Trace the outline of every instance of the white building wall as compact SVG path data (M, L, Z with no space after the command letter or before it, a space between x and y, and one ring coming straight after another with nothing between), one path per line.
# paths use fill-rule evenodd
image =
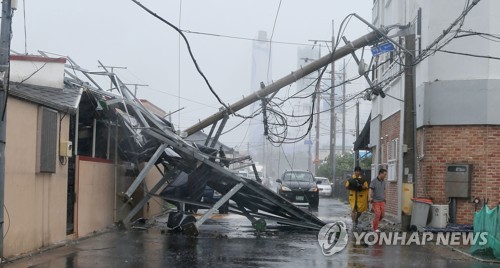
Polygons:
M500 99L500 91L496 90L500 85L500 60L470 57L439 52L430 52L433 54L416 66L417 104L418 111L417 120L418 126L428 125L473 124L500 124L500 117L497 113L495 107ZM397 1L393 0L378 0L374 2L372 22L377 26L386 25L416 23L418 10L422 9L421 36L417 36L417 50L425 48L435 40L460 14L463 10L467 1L445 0L438 1L418 0ZM488 0L481 0L466 17L462 29L495 34L495 30L500 24L500 1ZM477 35L453 39L443 50L494 57L500 57L500 42L493 42ZM380 114L384 120L399 110L397 100L377 97L373 100L372 118ZM401 78L398 86L393 84L383 89L390 95L404 97L403 91L404 78ZM382 81L388 77L387 65L379 69L377 80ZM381 55L379 61L383 61L387 55ZM470 109L461 109L463 105L470 106ZM394 29L391 34L397 33ZM460 96L459 100L454 96Z
M10 81L14 82L38 85L56 88L63 88L64 82L64 67L66 60L63 58L49 58L37 56L12 55L10 65Z

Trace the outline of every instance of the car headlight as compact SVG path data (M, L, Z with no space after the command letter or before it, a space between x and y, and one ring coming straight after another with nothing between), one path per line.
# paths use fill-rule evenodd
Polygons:
M291 189L289 187L285 186L282 185L280 189L282 191L291 191Z
M318 187L312 187L314 188L310 188L309 191L313 192L317 192L318 191Z

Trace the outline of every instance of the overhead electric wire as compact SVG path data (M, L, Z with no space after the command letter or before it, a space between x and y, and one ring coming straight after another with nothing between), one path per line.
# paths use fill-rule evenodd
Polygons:
M497 57L485 55L480 55L468 53L459 52L455 51L452 51L440 49L435 51L445 53L458 55L471 57L480 58L491 59L496 60L500 60L500 57Z
M292 138L287 137L288 130L287 115L282 111L278 112L272 108L268 108L268 112L269 116L273 116L276 121L275 124L271 123L271 126L283 126L283 130L281 132L275 131L274 132L275 128L269 127L267 128L270 129L269 134L267 137L273 146L280 145L286 143L295 143L303 139L308 135L312 128L313 124L313 120L315 105L317 94L316 92L312 94L312 101L311 110L311 114L303 117L309 117L302 124L298 124L296 127L304 126L304 125L308 124L308 127L306 131L303 135ZM345 31L349 22L353 15L354 14L350 14L346 16L340 25L339 30L339 35L336 40L335 44L332 44L332 49L331 56L333 61L333 56L340 42L340 36L342 36ZM310 85L315 82L318 89L321 82L321 78L327 69L326 65L320 72L317 79L314 80ZM273 122L269 117L266 122ZM280 105L274 105L281 110ZM283 103L290 98L286 99L281 101Z
M444 30L440 36L439 36L418 55L411 64L405 64L400 62L394 61L403 67L405 67L391 76L373 86L373 88L383 88L392 81L399 77L404 73L407 68L415 66L424 60L428 57L441 50L445 46L449 44L452 40L456 38L462 27L466 16L472 9L481 0L474 0L470 6L469 3L471 1L467 1L463 12L451 23L449 27ZM458 30L456 30L454 35L445 40L443 43L439 44L452 30L457 24L460 24ZM438 48L432 48L436 46Z
M255 38L242 37L238 36L227 35L212 33L203 32L187 30L186 29L182 29L183 33L202 35L208 36L225 38L232 39L250 41L256 41L275 44L293 45L296 46L312 46L314 45L304 43L290 42L279 41L263 40Z
M247 120L253 118L262 113L262 108L260 108L255 111L254 112L253 114L246 118L242 118L244 119L239 123L230 129L226 131L221 133L221 136L230 132L235 129L241 125ZM251 125L251 122L248 124Z
M174 97L179 98L186 101L202 105L206 107L215 109L219 109L219 107L212 106L202 102L187 98L182 97L175 94L169 93L165 91L149 87L147 87L147 89L158 92L164 94Z
M335 85L334 87L339 87L345 84L351 83L352 82L363 77L363 75L368 73L374 70L379 68L384 64L390 60L391 59L388 59L383 62L366 71L364 74L355 76L355 77L347 79L344 81ZM285 100L279 99L283 103L291 99L305 99L311 97L313 93L303 96L295 96L302 92L310 88L311 85L317 81L317 77L315 80L308 85L291 96ZM328 88L320 90L320 93L324 93L333 88L332 87L331 85Z
M218 101L230 114L234 114L236 116L245 118L245 116L240 115L232 111L230 107L222 101L211 85L207 78L199 66L194 56L189 42L187 38L184 34L181 29L176 26L160 16L145 6L137 0L130 0L133 2L144 10L151 15L169 26L179 33L183 39L186 45L188 52L193 63L197 71L203 79L209 89L214 96Z
M273 26L269 42L269 48L267 70L267 82L269 82L270 81L269 76L271 63L272 51L272 40L274 36L275 30L276 25L279 14L281 8L282 0L279 0L279 3L274 20Z

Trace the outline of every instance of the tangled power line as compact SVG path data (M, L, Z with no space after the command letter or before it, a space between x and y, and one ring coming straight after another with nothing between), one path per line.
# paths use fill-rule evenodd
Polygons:
M186 44L191 59L195 66L197 71L204 80L210 91L229 113L244 119L236 125L222 134L227 134L243 124L247 120L263 114L264 132L268 141L274 146L290 143L295 143L304 139L312 129L314 115L319 114L315 112L316 100L323 93L356 80L364 76L364 73L341 82L321 89L321 78L327 69L326 65L321 71L317 78L303 88L284 98L277 97L275 93L270 98L262 97L262 106L250 115L245 116L232 112L229 105L225 104L213 88L199 66L191 50L189 42L184 33L200 34L219 37L249 40L253 39L182 30L158 15L143 5L137 0L131 0L146 11L178 32ZM388 58L378 63L378 59L368 68L367 73L376 71L390 61L402 67L399 71L367 88L344 100L339 104L318 112L325 113L337 108L357 98L375 88L383 88L402 75L406 69L417 65L437 52L466 56L499 60L500 57L481 55L446 50L442 49L454 39L472 36L477 36L495 42L500 42L500 35L488 33L477 32L470 30L461 30L466 17L470 10L481 0L467 0L461 14L434 40L425 48L421 50L410 64L403 63L404 52L400 49L396 50L394 57ZM310 111L303 113L285 112L285 105L290 103L293 99L304 100L310 99ZM350 14L344 18L340 25L337 38L331 49L332 61L334 53L340 42L354 14ZM290 128L302 128L307 127L305 132L289 138ZM308 90L314 85L320 90L315 90L311 94ZM273 33L276 23L276 19L279 13L280 1L273 28ZM416 24L414 19L410 24ZM278 43L272 40L268 42Z

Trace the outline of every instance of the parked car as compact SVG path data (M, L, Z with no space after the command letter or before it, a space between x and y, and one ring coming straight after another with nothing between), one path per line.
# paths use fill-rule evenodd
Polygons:
M333 191L333 187L328 178L321 177L317 177L315 178L319 193L320 196L332 196Z
M319 202L318 188L315 181L312 173L308 171L294 170L289 171L285 171L281 177L282 178L275 181L278 183L277 190L278 195L283 197L293 203L297 205L308 205L312 209L317 209Z

